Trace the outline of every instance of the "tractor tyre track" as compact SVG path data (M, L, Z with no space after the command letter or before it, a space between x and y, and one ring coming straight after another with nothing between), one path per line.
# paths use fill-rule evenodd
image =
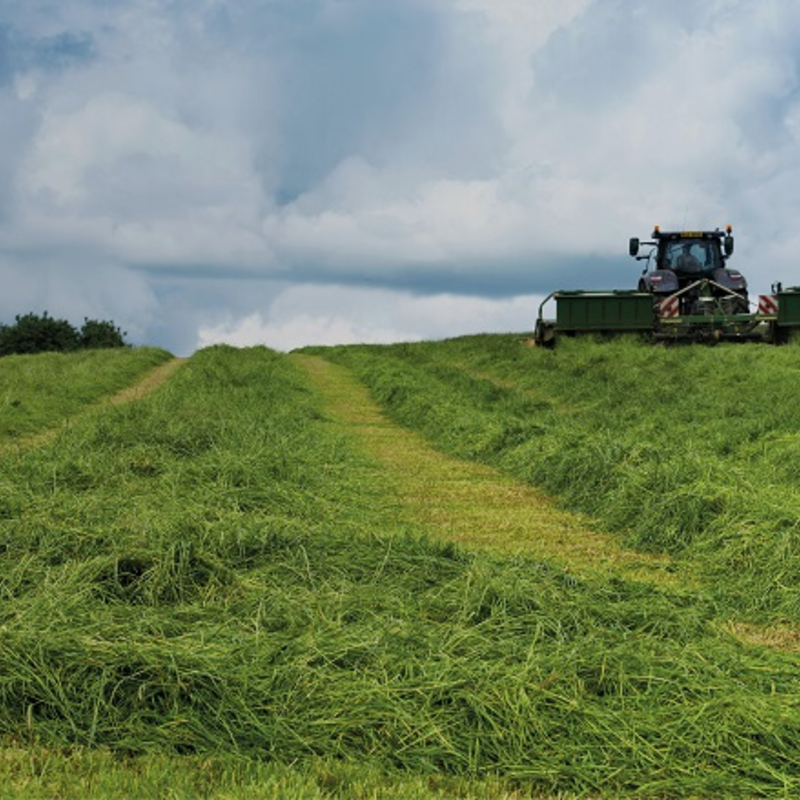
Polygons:
M674 585L678 579L667 556L651 555L624 549L615 538L593 530L588 520L557 508L551 498L535 488L507 476L487 466L457 459L437 451L419 435L390 421L370 395L368 390L349 370L317 356L294 354L290 357L304 368L313 386L323 398L323 408L333 422L356 441L362 451L387 471L413 517L427 526L434 536L456 542L468 548L478 548L504 554L523 554L556 562L567 571L585 574L612 573L631 579Z
M151 370L139 381L113 395L105 401L101 401L101 405L105 404L118 405L142 399L153 392L164 383L188 360L182 357L175 357Z
M64 425L68 425L72 422L92 412L105 407L118 405L143 399L168 380L185 362L185 358L175 357L150 370L141 378L133 384L112 395L91 404L77 413L65 419L64 424L60 426L44 430L0 445L0 454L13 451L20 452L45 444L54 439L62 430Z

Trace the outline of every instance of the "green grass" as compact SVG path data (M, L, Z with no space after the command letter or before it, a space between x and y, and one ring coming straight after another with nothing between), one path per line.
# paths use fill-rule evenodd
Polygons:
M353 367L395 419L422 432L436 445L460 457L484 461L556 495L565 507L588 513L635 548L670 554L699 565L721 604L757 619L800 621L800 476L795 465L800 452L800 347L656 347L626 340L604 343L566 339L553 351L525 347L517 336L481 336L435 343L330 349L324 353Z
M154 348L114 348L82 351L74 353L47 353L31 356L12 355L0 358L0 443L30 435L58 424L87 406L128 386L138 377L171 357L166 351Z
M494 557L433 540L410 516L384 471L366 459L325 415L301 368L271 350L215 347L199 352L165 385L141 402L104 409L77 421L40 449L0 456L0 738L0 783L9 796L91 796L326 797L791 797L800 791L800 678L795 656L744 644L717 626L719 607L713 597L619 579L578 578L543 560ZM500 421L488 434L459 412L458 393L475 384L488 394L465 399L485 422L498 403L536 403L555 418L596 402L596 395L547 401L522 392L519 400L506 401L508 373L488 381L463 368L419 362L412 347L391 358L365 351L411 403L417 374L428 375L433 399L461 371L464 383L447 401L458 428L495 441L525 441L503 433Z
M55 751L37 747L11 747L0 750L0 775L4 779L0 795L6 800L51 800L55 798L78 798L82 800L130 800L134 798L157 798L165 800L196 800L200 798L220 798L242 800L331 800L374 800L378 798L401 798L405 800L450 800L454 798L472 798L476 800L521 800L524 795L496 779L478 780L445 775L416 776L399 773L388 776L385 771L359 762L353 763L337 760L311 759L292 764L227 756L205 757L152 754L145 757L121 757L105 749L71 748L67 751ZM557 798L565 795L548 795Z

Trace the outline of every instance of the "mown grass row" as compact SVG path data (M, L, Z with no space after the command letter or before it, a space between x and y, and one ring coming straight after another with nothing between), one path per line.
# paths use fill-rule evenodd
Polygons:
M0 443L31 434L60 423L86 406L130 385L136 378L170 358L170 353L156 348L115 348L82 351L75 353L50 353L6 356L0 360Z
M11 797L35 786L43 795L120 796L136 781L175 797L186 786L205 796L342 797L631 796L791 796L799 791L800 677L793 657L745 646L714 627L714 604L640 583L576 579L540 560L490 558L431 541L407 516L382 473L356 453L337 427L323 417L304 377L289 359L266 350L215 347L196 354L167 385L145 400L85 417L42 449L2 456L0 534L0 736L6 744L0 775ZM99 777L105 762L120 772L113 785Z
M353 367L397 420L420 431L450 453L491 463L560 497L567 507L589 513L610 530L623 534L632 546L700 561L723 604L754 617L800 619L800 434L800 347L659 347L626 340L603 342L563 340L554 351L525 347L517 336L482 336L432 343L330 349L326 354Z

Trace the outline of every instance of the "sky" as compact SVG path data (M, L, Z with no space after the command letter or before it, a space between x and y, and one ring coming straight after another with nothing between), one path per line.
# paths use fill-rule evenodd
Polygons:
M132 343L161 346L180 356L217 342L290 350L304 345L437 339L479 332L530 332L542 299L555 289L635 288L642 265L628 257L628 237L648 238L654 227L704 229L733 225L737 248L731 263L749 279L751 295L768 292L773 281L800 285L800 3L782 0L355 0L0 0L0 322L11 323L16 313L44 312L80 325L84 318L112 320Z

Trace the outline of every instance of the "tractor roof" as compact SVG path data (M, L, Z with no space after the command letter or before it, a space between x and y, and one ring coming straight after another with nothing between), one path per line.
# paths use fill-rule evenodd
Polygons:
M686 239L721 239L727 235L731 235L733 229L729 224L724 232L718 228L712 231L661 231L658 226L655 227L652 235L655 240L666 240L670 241Z

